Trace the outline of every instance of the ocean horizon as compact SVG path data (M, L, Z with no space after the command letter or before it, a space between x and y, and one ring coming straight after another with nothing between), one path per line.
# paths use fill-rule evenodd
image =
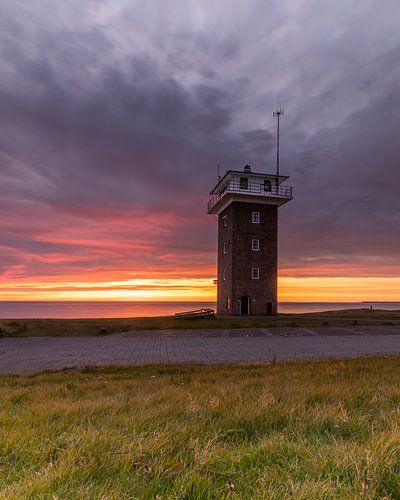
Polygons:
M206 308L216 309L216 303L205 301L114 301L0 301L0 318L7 319L36 318L70 319L89 318L111 318L165 316L185 311ZM279 313L297 313L318 312L332 310L368 308L391 310L400 310L400 302L390 302L374 301L366 302L278 302Z

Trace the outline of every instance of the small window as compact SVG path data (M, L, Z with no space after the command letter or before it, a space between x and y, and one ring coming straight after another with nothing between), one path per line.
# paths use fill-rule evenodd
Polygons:
M223 274L222 272L223 276L223 279L225 282L226 278L226 269L223 269Z
M244 177L241 177L240 180L240 189L248 189L248 178Z
M252 251L259 251L260 247L259 243L259 239L252 239L251 241L251 245Z
M271 192L272 190L272 184L271 180L266 180L268 179L264 180L264 191L267 192Z
M223 252L225 255L228 251L228 242L224 242L223 245Z
M222 218L222 223L223 227L227 227L227 215L224 215Z
M226 309L229 310L230 310L230 297L226 297Z
M252 279L259 279L260 274L259 272L259 268L252 268L251 275Z
M252 223L260 223L260 212L252 212Z

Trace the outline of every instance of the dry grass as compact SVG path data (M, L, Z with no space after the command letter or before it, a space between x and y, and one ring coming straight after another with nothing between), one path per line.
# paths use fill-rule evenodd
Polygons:
M213 367L159 367L108 369L89 369L79 373L58 373L33 376L0 377L0 498L85 498L119 499L214 498L267 499L400 498L400 358L375 359L261 366Z
M276 317L219 317L208 319L186 320L175 320L171 317L128 318L76 319L0 319L0 336L93 336L102 334L109 334L131 330L154 330L175 328L202 329L213 328L211 329L274 327L300 326L308 327L328 325L372 325L393 324L400 325L400 311L387 311L363 309L348 310L298 314L282 314Z

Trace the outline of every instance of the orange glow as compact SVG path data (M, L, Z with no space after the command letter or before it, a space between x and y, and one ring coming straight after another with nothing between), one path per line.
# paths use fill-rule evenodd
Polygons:
M322 302L337 302L380 301L400 301L400 277L386 277L382 278L372 277L310 277L306 278L282 277L279 282L279 300L283 301Z
M205 235L215 234L215 221L200 214L190 217L168 212L114 212L110 209L92 213L80 212L61 216L55 209L51 214L42 204L29 207L16 203L15 212L0 216L2 224L18 239L3 240L0 246L0 257L6 262L0 270L0 300L53 300L184 301L215 301L217 287L212 283L216 276L216 263L215 242L204 243ZM400 301L400 281L398 263L390 258L374 260L374 258L342 261L326 257L318 259L281 259L279 286L279 301L313 301ZM183 234L191 235L186 239L176 236Z
M214 301L216 297L216 288L211 277L197 278L177 278L160 279L152 278L112 281L69 281L60 282L56 280L48 282L1 283L0 288L0 300L79 300L158 301ZM400 301L400 278L377 278L323 277L296 278L284 276L279 279L279 301L320 302L336 301L340 302L375 301Z
M176 280L164 279L135 279L120 281L98 282L99 283L87 282L49 283L32 283L5 285L0 285L0 300L104 300L155 301L159 300L166 301L195 301L199 300L210 301L214 300L216 291L211 279L180 279Z

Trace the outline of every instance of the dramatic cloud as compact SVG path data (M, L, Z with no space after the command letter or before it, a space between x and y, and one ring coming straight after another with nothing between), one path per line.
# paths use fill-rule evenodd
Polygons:
M25 285L33 291L37 284L78 282L83 292L90 283L110 283L133 279L211 279L215 274L215 219L205 214L207 194L215 182L218 162L222 171L249 163L261 171L273 171L275 139L272 112L279 100L285 108L282 141L282 171L291 176L296 199L281 210L281 275L288 277L352 276L367 277L399 277L400 214L399 177L400 56L399 5L394 0L357 2L271 1L172 2L78 1L55 2L40 0L32 3L0 0L0 291Z

